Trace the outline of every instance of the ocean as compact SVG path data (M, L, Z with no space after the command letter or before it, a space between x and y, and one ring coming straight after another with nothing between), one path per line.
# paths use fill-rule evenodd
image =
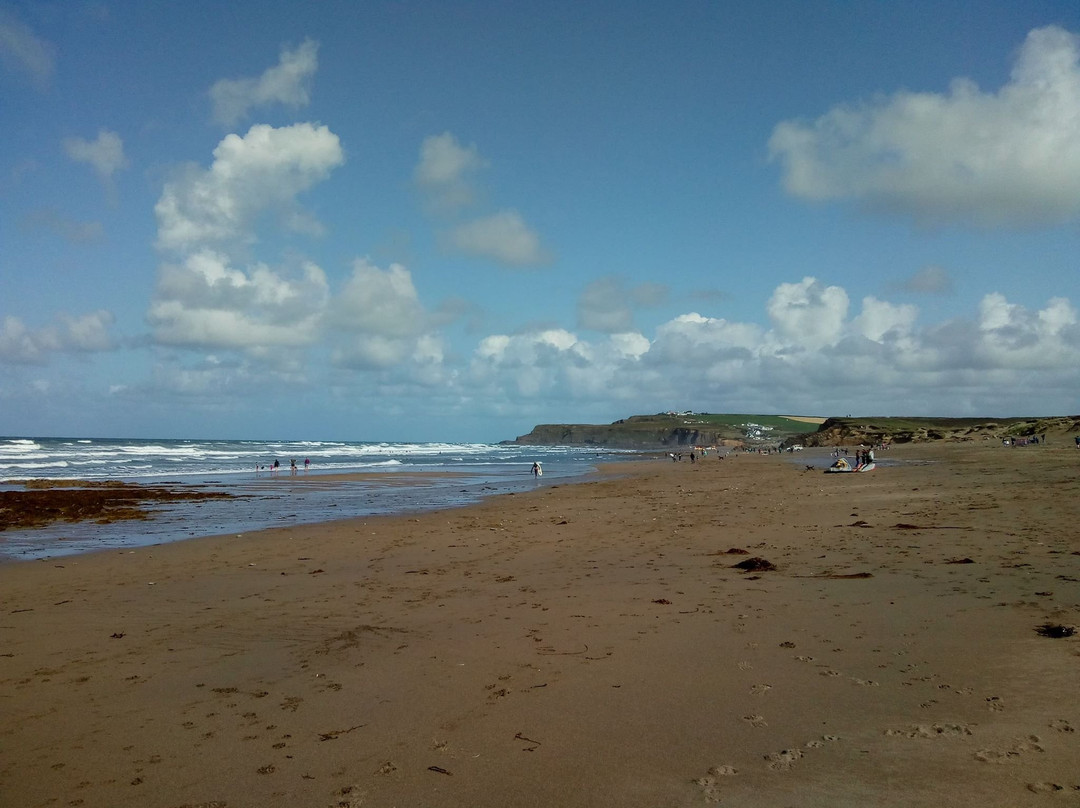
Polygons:
M0 490L21 489L20 482L32 479L120 480L142 484L167 484L231 493L233 498L147 506L152 518L103 524L85 522L0 532L0 560L43 559L105 549L124 549L201 536L240 533L268 527L317 522L368 515L416 512L471 504L486 496L557 484L592 473L597 464L637 457L636 453L618 450L483 444L320 441L151 440L0 437ZM372 472L356 480L329 480L328 474ZM544 476L535 479L530 471L533 461L541 462ZM297 461L297 474L289 473L292 460ZM281 464L276 472L270 470L275 460Z

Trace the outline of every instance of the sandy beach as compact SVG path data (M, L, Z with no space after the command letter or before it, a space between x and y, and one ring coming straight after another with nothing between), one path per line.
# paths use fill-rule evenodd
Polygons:
M496 497L474 506L407 517L365 518L0 566L0 806L103 806L148 808L446 806L983 806L1080 806L1080 634L1055 638L1052 626L1080 626L1080 451L1059 445L1008 449L996 444L900 446L883 459L907 461L866 474L825 475L783 455L675 463L663 459L619 464L610 478ZM734 566L755 558L776 568L745 571Z

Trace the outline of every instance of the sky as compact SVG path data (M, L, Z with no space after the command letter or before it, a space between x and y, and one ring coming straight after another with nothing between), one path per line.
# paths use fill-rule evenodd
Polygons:
M637 2L354 2L277 0L165 3L0 0L0 435L491 442L514 438L538 423L606 423L629 415L673 410L810 415L1010 416L1080 413L1080 4L1073 2Z

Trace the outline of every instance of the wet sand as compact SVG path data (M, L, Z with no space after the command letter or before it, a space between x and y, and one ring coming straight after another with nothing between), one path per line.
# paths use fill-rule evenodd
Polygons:
M883 458L916 461L861 475L826 475L780 456L619 464L618 477L493 498L476 506L409 517L365 518L0 567L0 805L25 806L654 806L1044 806L1080 804L1080 636L1044 637L1038 627L1080 625L1080 452L1064 447L900 447ZM745 572L733 565L761 558L777 569Z

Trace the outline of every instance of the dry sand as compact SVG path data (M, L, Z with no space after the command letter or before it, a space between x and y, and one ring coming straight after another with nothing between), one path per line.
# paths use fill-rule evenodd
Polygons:
M617 468L622 477L494 498L478 506L411 517L362 519L0 567L0 805L13 807L516 806L1047 806L1080 804L1080 637L1043 638L1038 625L1080 623L1080 452L1061 446L1008 449L989 444L969 447L901 447L886 457L922 461L859 475L826 475L775 456L682 463L650 461ZM774 571L744 573L731 566L754 556L773 562Z

